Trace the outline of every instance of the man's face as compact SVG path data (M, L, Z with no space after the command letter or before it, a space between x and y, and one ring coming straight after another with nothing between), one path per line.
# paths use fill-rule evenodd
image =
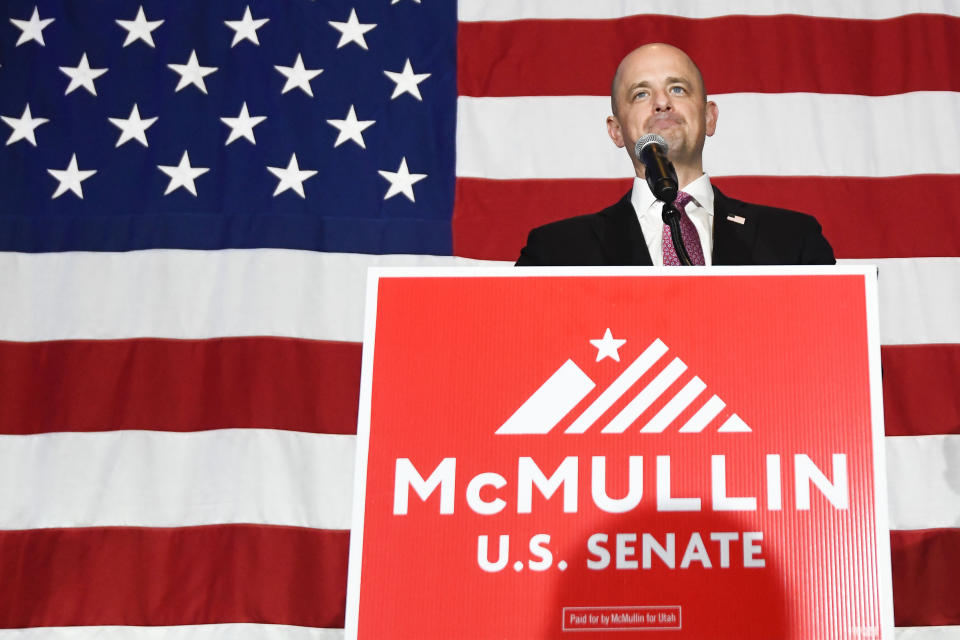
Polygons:
M702 168L702 153L705 137L715 132L717 117L716 103L705 101L703 85L696 67L685 53L669 45L655 44L642 47L629 54L620 65L612 98L616 104L615 115L607 118L608 133L618 147L627 147L631 154L637 139L649 133L656 133L668 142L670 159L679 166ZM634 163L639 173L641 166L634 158Z

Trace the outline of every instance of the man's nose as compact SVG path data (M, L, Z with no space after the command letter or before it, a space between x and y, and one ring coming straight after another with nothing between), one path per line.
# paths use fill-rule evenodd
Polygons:
M656 91L653 96L654 100L654 108L657 112L673 110L669 94L665 91Z

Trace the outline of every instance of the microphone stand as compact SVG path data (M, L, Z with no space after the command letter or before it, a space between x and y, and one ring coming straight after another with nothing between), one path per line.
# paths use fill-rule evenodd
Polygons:
M680 213L673 204L665 201L662 212L662 218L664 223L668 225L671 231L671 237L677 255L682 265L687 266L693 266L693 265L683 241L679 223L680 219Z

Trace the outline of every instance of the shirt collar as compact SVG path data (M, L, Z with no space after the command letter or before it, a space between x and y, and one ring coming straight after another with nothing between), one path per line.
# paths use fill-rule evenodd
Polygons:
M631 197L631 202L638 216L653 215L660 220L662 204L655 199L644 178L635 177ZM712 217L714 212L714 192L708 175L705 173L682 189L692 197L694 204L703 209Z

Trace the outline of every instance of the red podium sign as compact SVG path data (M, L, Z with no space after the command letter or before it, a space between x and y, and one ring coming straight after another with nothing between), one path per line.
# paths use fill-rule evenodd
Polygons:
M893 637L876 304L876 273L872 268L826 268L373 270L369 279L346 626L348 639L597 638L641 637L828 640Z

